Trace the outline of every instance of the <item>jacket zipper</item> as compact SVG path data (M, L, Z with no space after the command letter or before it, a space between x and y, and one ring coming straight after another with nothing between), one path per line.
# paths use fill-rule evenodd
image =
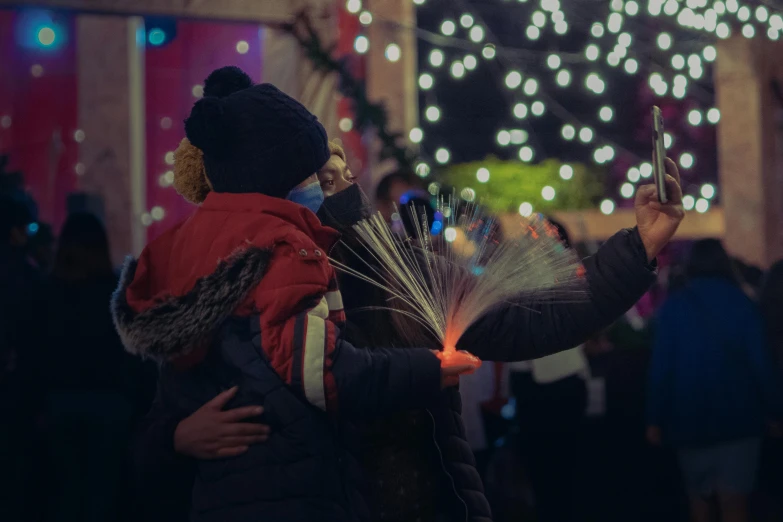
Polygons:
M449 479L454 493L456 497L463 505L465 513L465 522L469 522L469 511L466 503L462 497L458 493L455 482L452 476L448 471L445 465L445 462L443 458L442 452L437 441L436 432L436 425L434 417L428 408L426 411L432 422L432 434L433 442L438 453L441 465L443 471Z

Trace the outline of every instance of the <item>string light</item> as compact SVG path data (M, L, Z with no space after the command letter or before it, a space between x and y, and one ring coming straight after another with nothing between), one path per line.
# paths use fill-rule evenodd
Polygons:
M547 60L547 64L549 68L554 70L559 68L561 64L561 60L559 56L555 54L552 54L548 56Z
M462 62L457 61L452 63L450 71L452 76L457 79L464 77L465 73L465 68Z
M495 46L491 44L486 44L482 50L482 55L484 58L489 60L494 58L496 55L496 51Z
M620 188L620 192L623 197L627 199L632 197L634 195L635 189L634 187L631 183L627 182L622 184Z
M673 144L673 137L670 133L666 132L664 135L664 145L666 149L670 148Z
M442 34L447 35L445 36L450 36L454 35L456 30L456 26L454 22L450 20L446 20L442 22L440 29Z
M430 174L431 170L430 166L428 164L421 162L422 163L418 163L415 167L416 174L420 177L424 178L428 176Z
M638 70L639 66L637 61L632 58L630 58L625 61L625 66L624 64L625 71L629 74L635 74Z
M623 22L623 16L619 13L612 13L609 17L607 23L607 29L613 33L617 33L621 30Z
M656 42L659 48L663 50L667 50L671 48L672 40L671 36L667 33L662 33L658 35Z
M699 198L696 202L694 207L695 209L698 213L706 213L709 209L709 201L705 199L701 198Z
M538 89L538 83L535 79L531 78L526 80L524 84L523 90L526 95L531 96L535 95Z
M537 40L540 36L540 29L534 26L529 26L526 30L526 36L531 40Z
M562 87L566 87L570 84L571 80L571 74L567 69L563 69L557 72L556 79L556 83Z
M523 119L527 117L528 113L528 107L523 103L517 103L514 107L513 112L514 116L519 119Z
M525 147L520 148L519 155L520 160L524 162L529 162L533 159L534 153L532 148L528 146L523 146Z
M526 202L522 202L524 203L521 203L518 210L519 214L523 217L528 217L532 215L533 211L533 207L530 203Z
M518 145L523 143L527 141L528 137L527 132L520 129L514 129L510 131L510 140L512 144Z
M637 168L633 167L628 170L627 174L627 178L631 183L635 183L639 181L641 176L640 170Z
M434 79L432 75L428 73L422 73L419 78L419 87L423 90L429 90L433 87L434 83Z
M694 164L695 160L692 154L688 152L683 152L680 156L679 162L681 167L687 169L691 168Z
M591 35L596 38L601 38L604 34L604 27L601 23L597 22L594 22L591 26Z
M599 117L602 121L607 122L611 121L613 117L613 110L609 107L607 106L603 106L599 111Z
M556 193L555 189L552 187L547 185L542 188L541 195L543 199L547 201L551 201L555 199Z
M358 13L361 9L362 8L362 4L361 0L347 0L346 5L346 10L350 13L354 14Z
M505 130L500 130L502 131L499 131L496 138L499 145L503 146L507 146L510 143L511 139L510 134L509 132Z
M716 191L715 186L709 183L706 183L701 187L700 192L703 197L707 199L712 199L715 195Z
M479 43L484 40L485 34L484 29L479 26L473 26L470 30L469 35L470 39L475 43Z
M702 53L705 60L709 62L713 62L717 57L717 52L715 46L709 45L703 49Z
M685 210L692 210L694 206L695 202L695 198L693 196L689 195L685 195L682 200L683 206Z
M595 61L599 58L600 52L599 47L594 44L589 44L585 49L585 55L587 59L591 61Z
M718 108L712 108L708 110L707 115L707 119L710 123L715 124L717 124L720 120L720 116L721 116L720 112Z
M543 102L539 101L535 101L531 106L531 112L536 116L541 116L544 114L545 110L545 106Z
M477 170L476 177L479 183L485 183L489 181L490 177L490 171L487 169L482 167Z
M473 70L477 67L478 63L478 62L475 56L471 55L466 55L463 60L464 67L468 70Z
M742 35L747 38L753 38L755 35L755 29L751 24L747 24L743 26L742 31Z
M450 152L445 148L439 148L435 154L435 158L438 163L443 164L447 163L450 158Z
M433 122L437 122L440 118L441 114L439 108L435 106L429 106L425 112L425 116L428 121Z
M410 131L409 136L409 138L411 142L417 144L421 142L423 138L423 130L417 127L415 127Z
M685 66L685 60L683 56L679 54L674 54L676 55L672 56L671 63L673 68L677 70L682 70Z
M522 81L522 75L517 71L511 71L506 75L505 82L506 86L510 89L514 89L520 86Z
M353 121L349 118L342 118L338 123L338 125L339 129L343 132L349 132L352 130L353 126Z
M430 52L429 59L430 64L434 67L441 67L444 62L444 56L443 52L437 49L435 49Z
M236 45L236 51L240 54L244 55L245 54L249 51L249 45L247 41L241 40L243 41L239 41Z
M592 141L593 137L593 131L589 127L585 127L580 130L579 135L579 139L584 143L588 143Z
M615 209L615 204L612 200L608 199L606 199L601 202L600 207L601 212L606 215L609 215L613 213Z
M400 59L401 55L401 50L399 46L395 43L391 43L386 46L385 52L385 57L391 62L396 62Z
M691 125L696 126L700 125L702 121L702 113L698 109L694 109L689 112L688 116L688 120Z
M367 11L363 11L359 16L359 20L361 24L367 26L371 24L373 19L372 14Z
M573 168L569 165L565 164L560 167L559 172L559 176L564 180L568 180L572 179L574 172Z
M369 40L365 35L360 35L355 38L354 44L354 48L358 54L365 54L369 49Z
M586 87L590 90L596 94L600 94L604 92L605 88L605 84L603 80L595 73L590 73L586 78L585 83Z
M564 139L568 141L569 141L573 140L576 134L576 132L574 126L569 124L567 124L562 127L561 133Z
M640 175L644 178L648 178L652 176L653 168L652 169L652 164L648 162L645 162L640 165L639 169Z
M469 14L463 14L460 18L460 23L463 28L468 28L472 26L474 22L474 21L473 17Z

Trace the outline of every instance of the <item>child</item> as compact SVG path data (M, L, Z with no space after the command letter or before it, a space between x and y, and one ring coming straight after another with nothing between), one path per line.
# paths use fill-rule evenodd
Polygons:
M441 369L439 359L427 349L361 351L341 339L339 328L344 318L341 296L327 256L337 239L337 232L321 225L315 214L324 199L315 174L331 157L324 127L301 105L269 84L254 85L243 71L230 67L214 71L205 82L205 97L197 102L185 124L187 138L175 155L175 189L190 201L202 204L191 217L150 243L138 259L128 263L112 304L115 323L128 351L162 361L160 395L175 408L189 414L222 389L240 386L234 405L257 405L272 433L268 443L252 445L237 458L199 461L191 518L198 521L267 520L356 520L364 511L355 471L345 447L343 419L384 415L395 410L424 405L468 368ZM250 440L240 429L236 434L238 446Z

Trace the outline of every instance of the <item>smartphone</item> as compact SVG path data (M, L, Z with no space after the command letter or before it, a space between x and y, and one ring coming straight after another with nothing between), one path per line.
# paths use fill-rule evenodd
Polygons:
M654 182L657 188L658 200L662 203L667 203L668 199L665 182L666 178L665 161L666 155L664 133L664 123L661 111L659 107L653 106L652 110L653 128L653 172Z

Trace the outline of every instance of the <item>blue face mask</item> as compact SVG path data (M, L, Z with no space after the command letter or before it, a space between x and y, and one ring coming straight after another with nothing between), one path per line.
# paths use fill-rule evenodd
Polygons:
M315 213L320 209L324 201L324 195L319 182L314 182L303 187L298 187L292 190L288 195L286 199L303 206Z

